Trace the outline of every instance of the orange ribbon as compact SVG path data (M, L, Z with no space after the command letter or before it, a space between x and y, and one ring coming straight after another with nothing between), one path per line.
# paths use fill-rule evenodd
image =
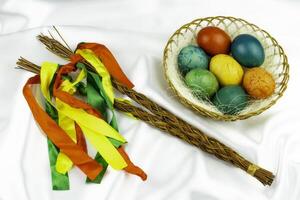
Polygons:
M113 55L106 46L100 44L94 43L81 43L76 47L79 49L89 49L93 51L100 59L106 67L111 76L119 82L125 85L129 88L133 88L134 86L132 82L130 81L122 70L120 66L117 61Z

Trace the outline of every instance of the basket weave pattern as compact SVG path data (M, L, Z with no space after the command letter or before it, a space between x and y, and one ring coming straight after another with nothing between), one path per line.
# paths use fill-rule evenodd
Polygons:
M180 101L181 102L188 107L193 109L202 115L217 120L232 121L245 119L259 114L266 110L276 103L278 99L282 96L287 87L289 76L289 66L287 57L282 48L274 38L269 33L250 23L242 19L231 17L218 16L216 17L208 17L195 20L183 26L172 35L168 41L164 51L164 56L163 63L166 79L172 89ZM276 83L276 86L274 94L268 98L263 100L252 100L250 104L242 111L236 115L225 115L218 110L211 102L202 100L194 96L189 88L185 84L183 79L178 69L177 56L182 48L190 44L196 44L196 38L198 31L207 26L216 26L226 31L232 39L238 35L244 33L250 34L256 37L263 45L265 52L265 60L262 66L264 68L271 73Z

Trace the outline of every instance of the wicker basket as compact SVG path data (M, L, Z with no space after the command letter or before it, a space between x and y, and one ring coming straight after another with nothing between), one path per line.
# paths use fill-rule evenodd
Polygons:
M218 16L216 17L208 17L195 20L183 26L174 33L169 40L164 50L163 64L165 72L165 76L170 86L180 101L185 105L193 109L202 115L217 120L232 121L245 119L259 114L266 110L276 103L276 102L283 94L287 87L287 83L289 78L289 66L287 58L282 48L270 34L256 26L242 19L231 17ZM242 111L236 115L226 115L220 112L211 102L202 100L193 95L190 89L186 86L182 77L178 69L177 56L182 48L190 44L196 44L196 38L198 31L207 26L215 26L224 30L233 38L240 34L245 33L255 36L263 45L265 52L265 60L262 66L264 68L271 73L276 82L276 86L274 94L268 98L263 100L254 100Z

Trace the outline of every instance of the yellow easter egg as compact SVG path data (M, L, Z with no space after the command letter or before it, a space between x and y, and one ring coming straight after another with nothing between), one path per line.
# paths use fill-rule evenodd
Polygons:
M222 86L233 85L238 85L241 83L243 76L244 72L242 67L241 66L235 59L228 55L223 54L219 54L211 58L209 69L217 78L219 82Z

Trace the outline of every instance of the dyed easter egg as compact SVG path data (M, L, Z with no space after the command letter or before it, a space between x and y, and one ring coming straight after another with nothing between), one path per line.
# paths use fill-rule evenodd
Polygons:
M245 108L248 102L248 98L247 95L241 86L225 86L218 91L214 97L212 101L213 103L222 113L227 114L234 115L238 113Z
M213 27L209 26L211 27L206 27L202 29L198 32L197 38L197 42L200 47L207 53L212 56L218 54L228 54L230 50L231 39L229 35L224 31L221 29L217 27Z
M263 47L259 40L254 37L254 36L247 34L241 34L236 37L233 41L231 47L231 52L233 57L242 65L249 68L253 67L257 67L263 64L265 57L265 55Z
M274 93L275 87L275 82L271 74L265 70L266 69L255 67L257 68L253 68L246 71L243 80L243 86L249 95L254 98L259 99L264 99L270 96Z
M177 59L180 72L184 75L191 70L197 68L207 69L208 67L208 57L204 51L200 48L196 46L192 45L190 45L188 46L183 48L180 52Z
M209 68L212 73L216 76L221 85L225 86L228 85L237 85L241 83L243 76L243 70L240 64L234 59L231 56L223 54L220 54L215 56L211 59Z
M218 82L216 78L210 71L199 68L196 68L187 73L185 77L185 82L188 87L192 89L193 93L197 96L201 97L202 98L208 98L214 94L218 90L219 86Z

